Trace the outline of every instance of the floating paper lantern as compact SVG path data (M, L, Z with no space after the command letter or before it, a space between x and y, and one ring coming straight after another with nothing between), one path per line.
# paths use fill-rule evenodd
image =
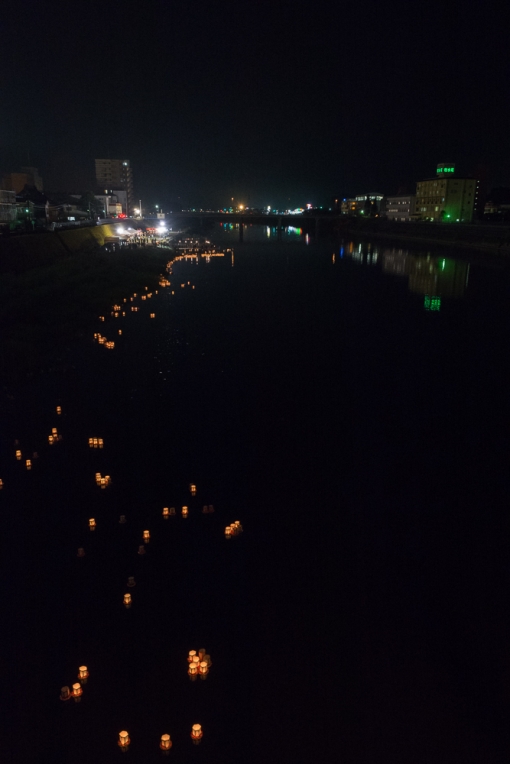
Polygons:
M130 593L126 593L125 595L124 593L123 602L124 606L128 609L131 607L132 601L131 595Z
M209 509L208 511L208 505L204 505L202 511L202 513L208 513Z
M205 656L204 654L204 660L207 664L209 668L212 666L212 663L210 655L206 654Z
M0 491L3 487L3 481L4 480L0 479Z
M89 676L89 672L87 666L84 665L79 667L79 671L78 676L82 684L85 684Z
M126 750L129 746L131 741L130 740L129 735L127 731L124 730L119 733L119 737L118 744L121 749Z
M146 552L145 547L144 545L140 545L138 549L138 554L140 555L144 555Z
M150 316L151 319L155 318L155 313L151 313Z
M175 507L170 507L169 512L170 515L173 516L177 513L176 512Z
M122 331L120 328L118 331L119 336L120 335L122 335Z
M169 750L172 746L172 742L169 734L163 734L161 737L160 744L160 748L165 751Z
M31 470L32 464L30 459L27 459L26 462L26 468L27 470Z
M55 441L53 435L49 435L48 438L48 443L51 445L53 445Z
M70 690L68 686L65 686L61 688L60 699L64 701L69 700L72 696Z
M225 536L226 538L230 538L232 536L232 532L230 526L227 526L225 529Z
M192 496L195 496L197 491L197 488L195 484L190 484L189 487L190 492Z
M192 662L192 663L189 664L188 672L189 676L193 679L194 677L195 679L198 674L198 664Z
M214 507L213 505L209 505L209 513L214 513Z
M101 490L106 488L106 482L105 478L101 478L100 481Z
M209 669L208 665L206 661L201 661L199 664L199 673L202 677L206 678L205 677L208 673Z
M128 579L127 586L130 587L134 587L136 584L135 580L133 576L129 576Z
M96 522L94 518L90 518L89 521L89 527L91 531L95 530L96 528Z
M98 438L98 445L100 449L102 449L104 445L104 442L102 438Z
M120 515L119 523L122 524L124 524L126 521L126 516L124 515Z
M183 506L182 509L182 514L183 518L187 518L188 516L188 508L187 506Z
M203 736L203 734L202 729L200 724L194 724L192 727L191 733L191 737L194 743L197 744L199 743Z
M75 700L75 702L79 702L83 693L83 691L80 683L78 682L77 682L72 685L73 689L72 694Z
M204 648L203 648L198 651L198 656L200 661L203 661L205 656L206 652Z
M59 416L61 414L61 410L62 411L60 406L57 406L56 408L56 412Z
M78 548L77 556L80 557L84 557L85 555L85 553L84 548Z
M16 450L16 458L17 460L21 460L22 457L21 450Z
M169 515L169 509L168 507L164 507L163 510L162 514L164 519L168 519Z
M188 663L191 663L193 659L196 655L197 654L195 650L190 650L188 654Z
M145 543L148 543L150 540L150 534L149 530L144 530L143 533L143 538Z

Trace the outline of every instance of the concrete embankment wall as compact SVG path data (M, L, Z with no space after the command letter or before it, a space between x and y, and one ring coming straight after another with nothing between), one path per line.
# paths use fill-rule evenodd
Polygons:
M115 237L116 233L113 225L107 224L106 225L94 226L41 233L22 235L13 235L0 238L0 258L6 258L10 259L18 257L24 259L35 257L40 257L44 260L52 256L56 257L83 251L96 249L104 245L106 237Z
M79 252L91 251L104 245L106 237L116 236L115 227L109 224L79 228L72 228L62 231L50 231L46 233L35 233L22 236L4 236L0 238L0 270L9 264L14 264L35 266L39 264L43 265L55 259Z
M340 230L347 235L375 238L391 239L425 244L470 249L476 249L493 254L510 256L510 227L506 226L476 224L470 225L442 224L411 222L397 222L374 219L376 220L358 220L344 223Z

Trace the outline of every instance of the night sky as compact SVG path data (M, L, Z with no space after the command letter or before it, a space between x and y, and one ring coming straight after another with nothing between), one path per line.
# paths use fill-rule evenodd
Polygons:
M308 202L329 205L333 196L376 191L413 191L416 180L434 175L437 162L456 162L458 174L485 173L490 185L510 184L508 66L507 28L494 5L490 12L481 5L471 11L466 3L286 2L199 2L148 0L136 3L28 3L0 19L0 171L9 171L29 163L39 167L48 190L81 190L94 187L94 157L129 158L132 163L136 195L149 205L218 207L229 204L231 197L250 206L297 206Z

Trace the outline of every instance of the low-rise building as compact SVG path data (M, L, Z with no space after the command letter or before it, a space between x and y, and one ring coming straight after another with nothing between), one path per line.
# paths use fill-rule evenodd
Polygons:
M11 190L18 194L22 192L26 186L36 188L39 192L43 192L43 182L41 177L37 168L33 167L22 167L21 171L9 173L3 176L2 185L4 189Z
M415 218L416 196L408 194L404 195L389 196L386 198L385 215L389 220L395 220L407 222Z
M478 202L478 181L473 178L461 178L454 175L455 165L438 165L436 178L424 180L417 183L416 202L416 218L422 220L453 222L472 222Z

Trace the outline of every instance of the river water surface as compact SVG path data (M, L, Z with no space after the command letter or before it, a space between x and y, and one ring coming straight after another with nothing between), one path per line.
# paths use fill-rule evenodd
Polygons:
M95 344L75 354L73 368L60 377L47 377L19 392L3 416L0 462L0 510L4 528L3 680L1 692L6 762L112 762L122 755L116 743L120 729L130 731L130 762L160 762L159 736L171 733L173 761L233 764L340 761L346 764L496 762L507 761L510 668L509 575L509 268L446 250L412 249L367 241L315 240L290 230L281 238L261 227L246 228L242 244L236 231L217 228L211 236L215 243L234 247L235 255L175 263L168 287L119 320L110 319L96 328L117 343L111 352ZM188 679L186 653L205 646L213 661L207 681ZM91 671L80 703L59 701L60 687L74 683L81 663ZM38 452L30 473L14 457L16 438L24 456ZM223 527L239 519L244 533L226 542ZM128 575L136 578L130 611L122 606ZM93 481L95 472L112 475L112 485L102 492ZM192 723L202 723L204 739L195 747L189 737ZM50 447L46 437L56 425L64 440ZM152 534L144 556L136 554L146 528ZM103 437L104 450L88 449L88 437ZM176 506L178 516L163 520L164 506ZM182 504L191 508L188 520L179 515ZM199 486L196 498L188 493L190 481ZM215 513L202 514L202 505L214 505ZM97 520L97 530L88 531L89 517Z

